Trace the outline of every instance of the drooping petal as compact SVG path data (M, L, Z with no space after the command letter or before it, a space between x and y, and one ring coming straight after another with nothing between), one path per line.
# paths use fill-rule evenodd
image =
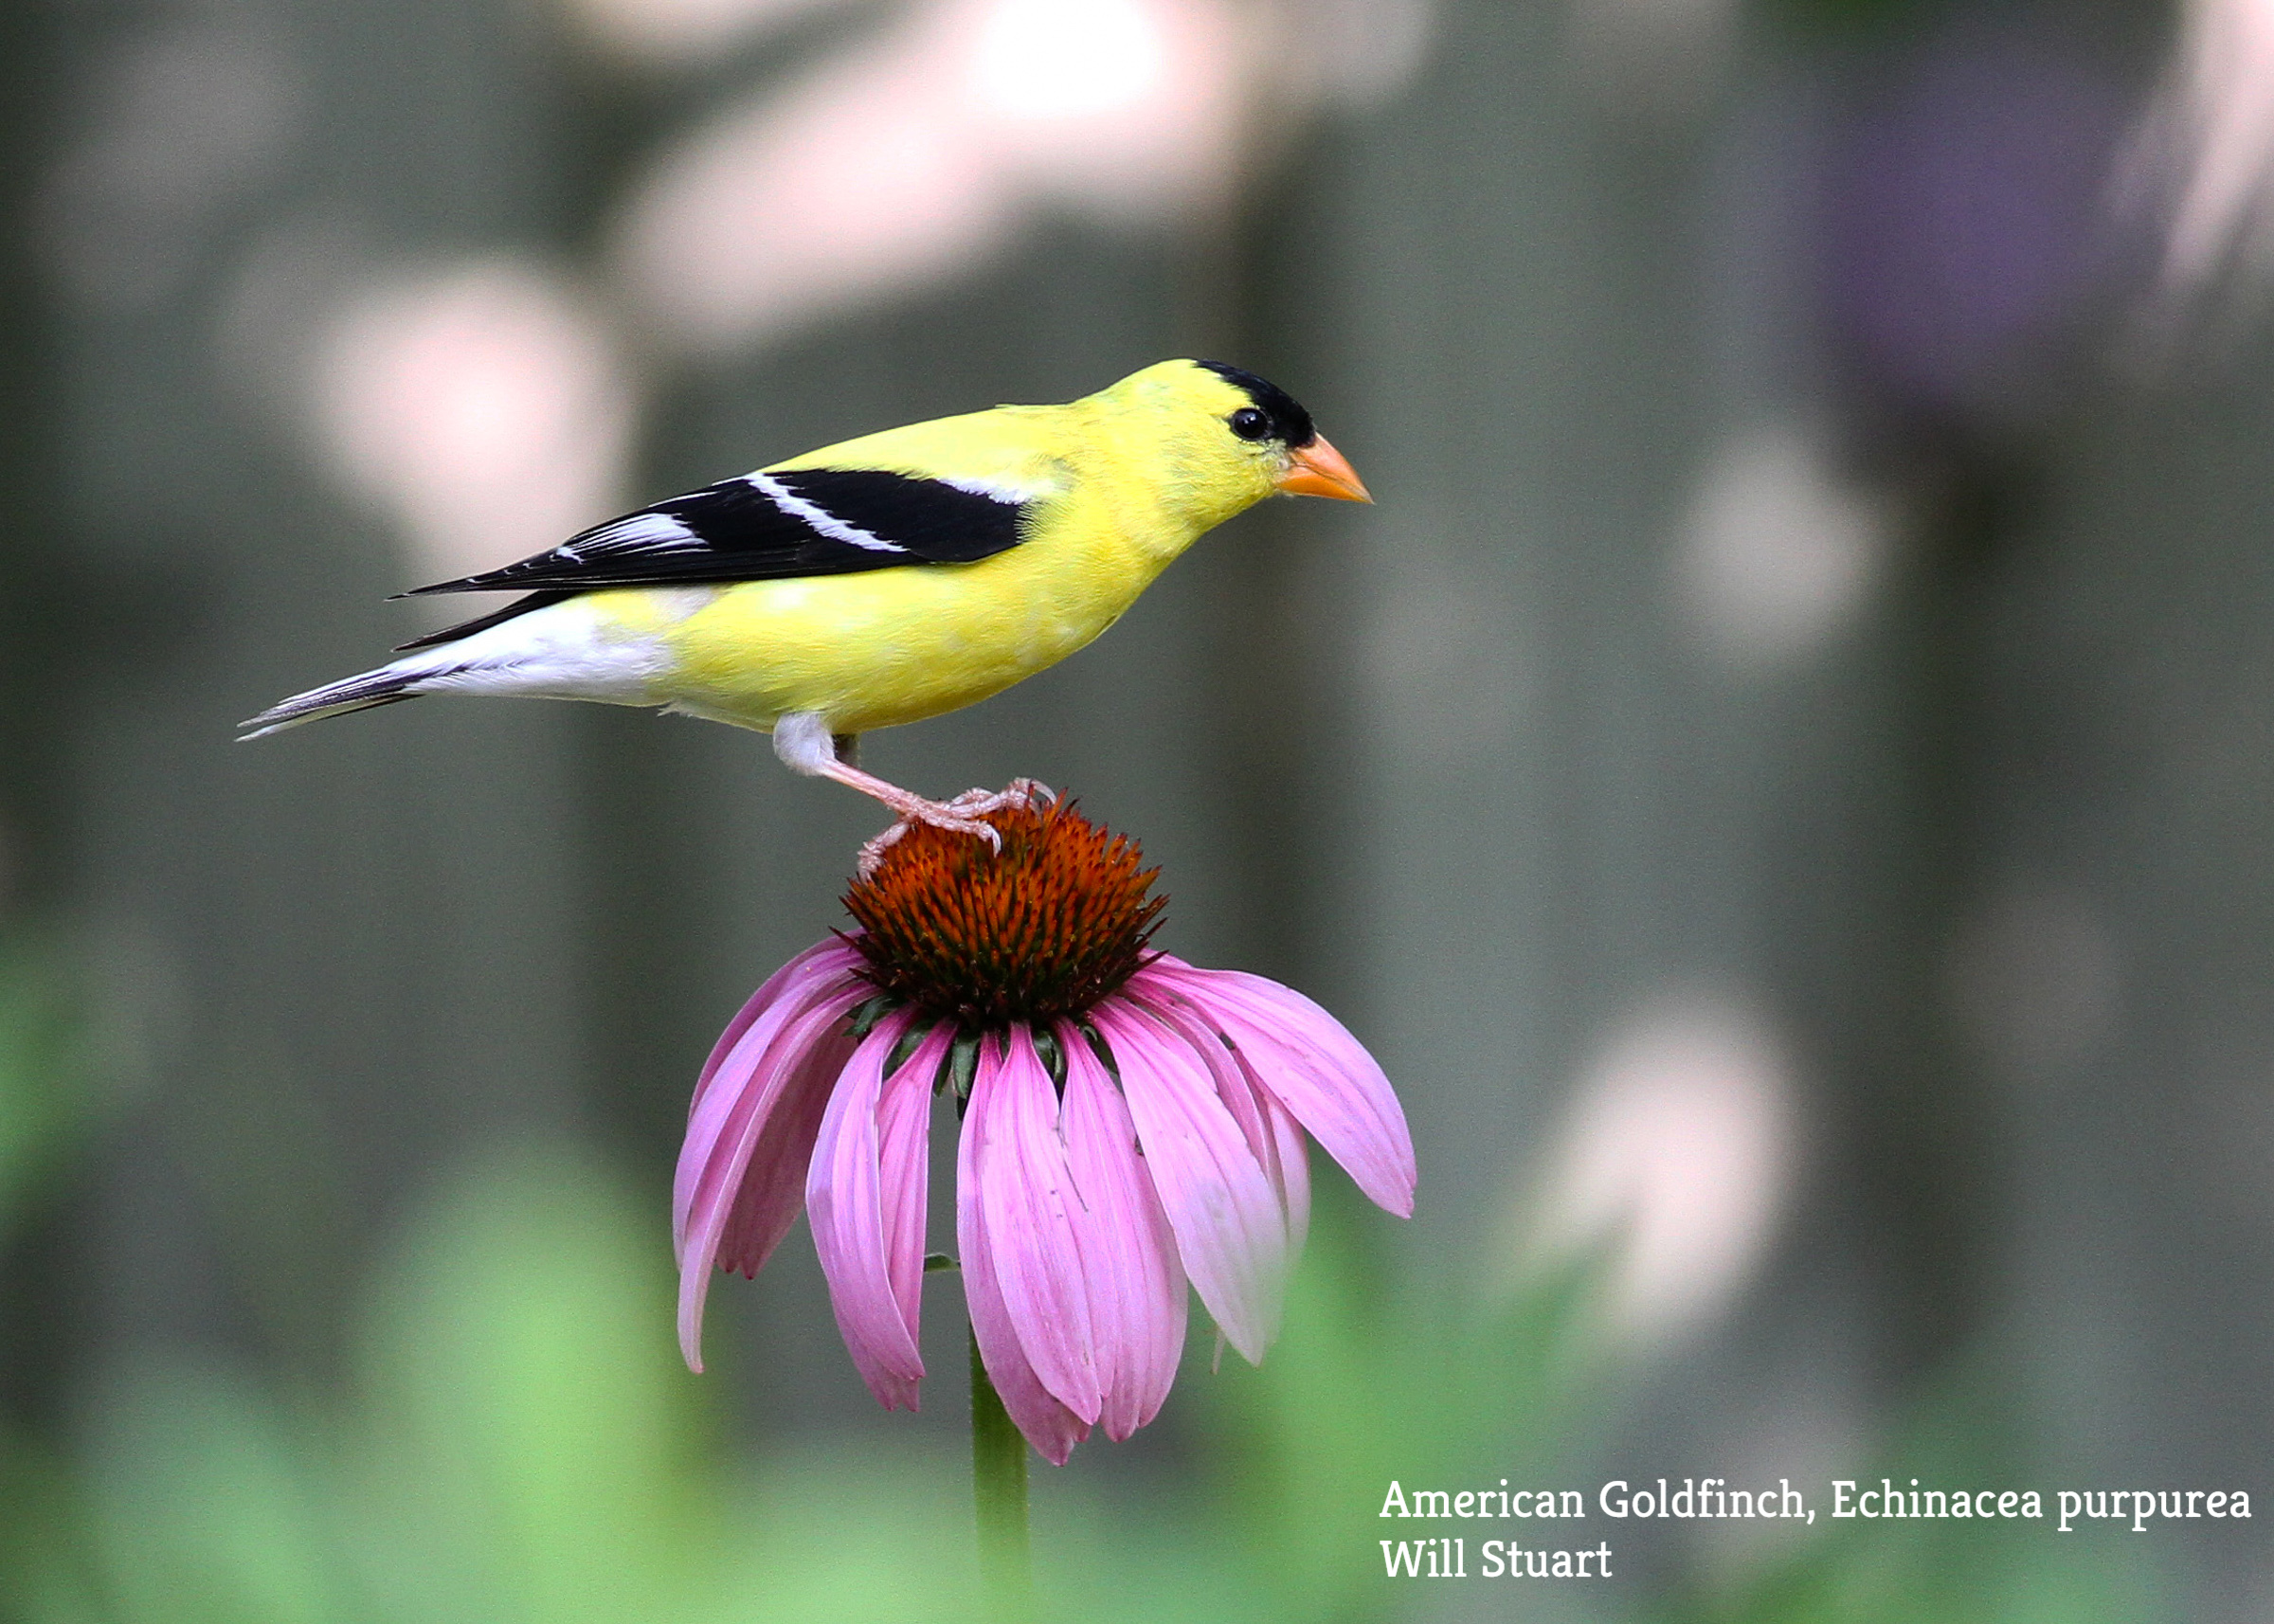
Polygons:
M691 1118L724 1062L751 1025L774 1004L794 1005L803 1002L814 990L840 983L862 964L858 951L835 937L803 951L783 965L744 1003L714 1043L698 1076L690 1105Z
M802 1049L802 1057L791 1057L792 1074L750 1152L718 1241L714 1259L717 1269L753 1278L787 1233L803 1204L803 1187L815 1138L836 1084L857 1045L843 1015L833 1009L807 1017L821 1029L806 1042L797 1041L811 1027L795 1027L781 1039L785 1053Z
M1243 1054L1217 1037L1204 1021L1191 1019L1187 1032L1210 1058L1218 1094L1237 1124L1278 1199L1288 1228L1290 1260L1299 1257L1308 1232L1309 1194L1308 1163L1300 1127L1263 1084ZM1179 1018L1188 1018L1195 1013L1180 1007Z
M1403 1112L1378 1063L1337 1020L1307 997L1264 978L1236 971L1202 970L1164 954L1130 979L1125 992L1183 1001L1240 1048L1260 1082L1350 1175L1363 1192L1387 1211L1410 1217L1417 1173L1413 1147Z
M1288 1224L1290 1257L1299 1257L1307 1239L1310 1210L1310 1188L1307 1147L1303 1130L1287 1110L1267 1092L1263 1095L1267 1117L1278 1149L1274 1173Z
M958 1249L969 1319L984 1365L1012 1421L1039 1453L1056 1465L1063 1465L1075 1445L1088 1435L1091 1426L1048 1391L1029 1361L1002 1292L995 1267L995 1240L980 1193L983 1162L1000 1148L991 1143L996 1083L1001 1065L1000 1050L991 1042L984 1046L959 1144L957 1219Z
M803 953L776 974L737 1013L707 1060L690 1106L689 1124L674 1183L674 1240L682 1256L692 1211L705 1174L713 1166L708 1152L748 1103L751 1078L774 1061L770 1053L785 1031L819 1006L857 991L873 994L875 989L855 973L858 955L824 956L835 942Z
M683 1355L692 1369L700 1372L700 1322L714 1262L754 1272L794 1220L803 1200L803 1172L831 1089L853 1046L844 1032L845 1019L874 989L849 977L845 983L817 993L806 1005L778 1004L759 1015L714 1074L713 1086L694 1113L681 1153L675 1195L675 1239L680 1267L679 1332Z
M929 1136L934 1079L955 1034L951 1024L941 1021L919 1045L906 1063L887 1079L878 1113L878 1176L886 1261L891 1288L912 1339L920 1328L929 1186Z
M1220 1049L1223 1064L1211 1066L1218 1093L1254 1155L1270 1176L1277 1148L1263 1106L1264 1094L1258 1090L1251 1069L1238 1065L1233 1047L1218 1038L1206 1048L1207 1056L1213 1061ZM1191 1006L1157 998L1150 1001L1158 1011L1179 1013L1189 1025L1205 1026L1205 1022L1194 1020Z
M854 1055L830 1100L813 1149L806 1183L806 1207L839 1330L865 1381L884 1407L915 1410L924 1369L918 1347L926 1168L924 1160L931 1080L946 1051L948 1036L936 1028L888 1078L885 1067L918 1018L905 1009L880 1020Z
M1288 1255L1287 1223L1278 1195L1221 1095L1214 1069L1231 1064L1230 1053L1179 1012L1150 1007L1118 995L1091 1011L1091 1020L1111 1050L1147 1168L1176 1238L1182 1266L1226 1337L1251 1362L1258 1362L1275 1331L1283 1297Z
M993 1244L995 1277L1028 1362L1045 1388L1087 1424L1098 1419L1101 1387L1088 1303L1085 1261L1074 1226L1078 1206L1059 1122L1059 1101L1027 1026L1013 1025L1006 1045L991 1038L982 1046L980 1069L964 1127L966 1138L978 1132L976 1190Z
M1069 1021L1055 1028L1068 1072L1062 1111L1069 1165L1080 1204L1075 1214L1088 1282L1090 1308L1102 1388L1101 1426L1118 1442L1155 1417L1173 1382L1186 1331L1186 1278L1177 1254L1175 1236L1137 1148L1135 1131L1128 1107L1088 1042Z

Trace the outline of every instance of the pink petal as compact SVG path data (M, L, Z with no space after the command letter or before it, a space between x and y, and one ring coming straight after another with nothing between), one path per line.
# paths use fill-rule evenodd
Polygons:
M1233 1048L1218 1039L1214 1047L1221 1049L1227 1065L1212 1068L1220 1097L1238 1126L1252 1152L1270 1174L1276 1144L1263 1108L1261 1095L1252 1070L1237 1063ZM1181 1011L1191 1025L1204 1027L1206 1022L1194 1019L1195 1011L1183 1006ZM1152 1003L1173 1007L1168 1000L1154 997Z
M707 1148L718 1141L727 1124L741 1113L751 1078L772 1063L770 1054L784 1032L820 1005L858 990L873 996L875 989L839 960L832 971L822 956L831 943L800 955L773 977L737 1014L707 1060L691 1105L689 1125L674 1184L674 1236L681 1250L697 1192L710 1163ZM698 1145L705 1148L705 1155L694 1154Z
M714 1259L718 1269L753 1277L786 1235L802 1206L803 1180L817 1132L837 1082L857 1046L841 1014L832 1010L808 1017L821 1024L821 1034L803 1045L803 1057L791 1057L792 1073L752 1149L720 1235ZM783 1038L785 1050L808 1027L801 1026Z
M1221 1098L1238 1125L1278 1199L1288 1226L1290 1259L1299 1256L1308 1231L1309 1198L1308 1161L1299 1126L1264 1086L1244 1055L1218 1040L1201 1043L1212 1060L1220 1061L1212 1068ZM1205 1023L1195 1020L1192 1024L1205 1029Z
M690 1106L691 1117L726 1058L751 1025L775 1002L796 1003L814 987L839 982L864 963L857 951L836 938L800 952L775 972L741 1007L713 1047L698 1076Z
M1058 1098L1025 1025L1013 1025L1006 1049L998 1056L994 1038L983 1043L979 1070L963 1129L966 1144L975 1139L976 1191L992 1242L995 1277L1028 1362L1044 1387L1086 1423L1097 1420L1102 1396L1088 1303L1085 1265L1073 1218L1079 1207L1060 1130Z
M802 1200L803 1170L832 1087L853 1045L842 1030L846 1016L874 992L866 983L849 981L806 994L806 1002L777 1003L754 1020L713 1075L713 1085L694 1113L680 1157L675 1194L675 1238L680 1268L679 1328L682 1350L691 1369L700 1372L700 1322L714 1260L754 1272L793 1221Z
M1224 1334L1250 1362L1258 1362L1277 1326L1288 1257L1287 1224L1280 1199L1220 1094L1217 1070L1231 1069L1232 1057L1220 1042L1182 1014L1116 996L1096 1007L1090 1018L1115 1056L1123 1089L1148 1170L1178 1243L1182 1263Z
M1263 1097L1276 1146L1275 1179L1288 1222L1290 1257L1299 1257L1307 1238L1310 1209L1310 1188L1306 1142L1301 1128L1284 1107L1267 1093Z
M1157 1415L1173 1382L1186 1331L1186 1281L1166 1216L1139 1154L1128 1109L1088 1042L1069 1021L1055 1028L1068 1072L1062 1112L1070 1171L1081 1203L1076 1213L1103 1396L1100 1422L1109 1436L1120 1442Z
M924 1159L931 1082L949 1041L950 1032L936 1026L888 1080L883 1069L918 1017L906 1010L885 1017L862 1041L832 1096L814 1146L806 1184L806 1207L840 1332L865 1381L884 1407L914 1409L924 1369L918 1347L926 1170Z
M1265 1089L1290 1111L1378 1205L1401 1217L1411 1216L1417 1173L1411 1137L1400 1107L1379 1065L1338 1020L1309 999L1264 978L1235 971L1201 970L1164 954L1132 978L1125 990L1134 994L1184 1001L1238 1047Z
M1088 1435L1091 1427L1043 1387L1024 1351L996 1274L993 1239L979 1194L984 1128L978 1113L983 1089L991 1093L998 1062L991 1043L984 1048L958 1149L958 1243L968 1314L984 1365L1011 1419L1038 1453L1055 1465L1063 1465L1075 1445Z
M929 1134L934 1081L956 1033L951 1023L940 1021L886 1084L878 1115L879 1157L878 1171L885 1253L892 1290L913 1339L919 1329L924 1267L929 1184Z

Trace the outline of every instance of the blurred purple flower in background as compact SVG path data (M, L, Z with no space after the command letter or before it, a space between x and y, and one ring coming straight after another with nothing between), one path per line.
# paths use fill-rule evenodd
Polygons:
M1333 1017L1300 994L1254 975L1197 968L1147 947L1162 906L1137 849L1060 806L999 813L1002 853L930 828L912 829L846 897L861 929L804 951L764 984L726 1030L698 1081L675 1189L682 1351L698 1371L701 1314L713 1266L755 1274L804 1205L843 1338L870 1389L887 1408L916 1408L930 1099L951 1090L961 1112L956 1232L974 1337L1005 1410L1039 1453L1060 1465L1094 1424L1119 1441L1153 1417L1167 1396L1184 1342L1187 1279L1235 1348L1258 1362L1277 1327L1286 1277L1308 1225L1308 1130L1381 1207L1410 1216L1417 1169L1405 1118L1379 1065Z
M2136 99L2119 80L2052 36L1960 27L1913 60L1848 126L1831 159L1823 198L1825 306L1833 339L1871 390L1900 408L1940 416L2007 415L2039 401L2079 325L2111 291L2122 259L2110 204L2112 174Z

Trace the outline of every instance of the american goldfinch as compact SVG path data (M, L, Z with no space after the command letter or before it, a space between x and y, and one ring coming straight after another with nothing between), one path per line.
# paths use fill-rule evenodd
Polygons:
M770 732L778 757L797 773L835 780L876 798L900 817L987 838L991 797L932 802L858 769L854 751L859 733L938 715L989 696L1089 644L1203 532L1275 492L1370 501L1355 472L1288 393L1250 372L1218 363L1171 359L1066 406L1012 406L883 431L809 453L603 523L521 563L418 589L418 594L517 589L527 594L489 614L403 644L392 663L285 699L244 724L247 739L323 717L442 693L566 698L657 708Z

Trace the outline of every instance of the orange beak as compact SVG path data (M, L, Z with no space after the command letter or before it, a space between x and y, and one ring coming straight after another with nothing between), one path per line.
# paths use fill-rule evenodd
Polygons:
M1351 465L1323 436L1314 436L1308 444L1292 451L1290 470L1275 482L1278 490L1284 494L1312 496L1371 503L1372 497Z

